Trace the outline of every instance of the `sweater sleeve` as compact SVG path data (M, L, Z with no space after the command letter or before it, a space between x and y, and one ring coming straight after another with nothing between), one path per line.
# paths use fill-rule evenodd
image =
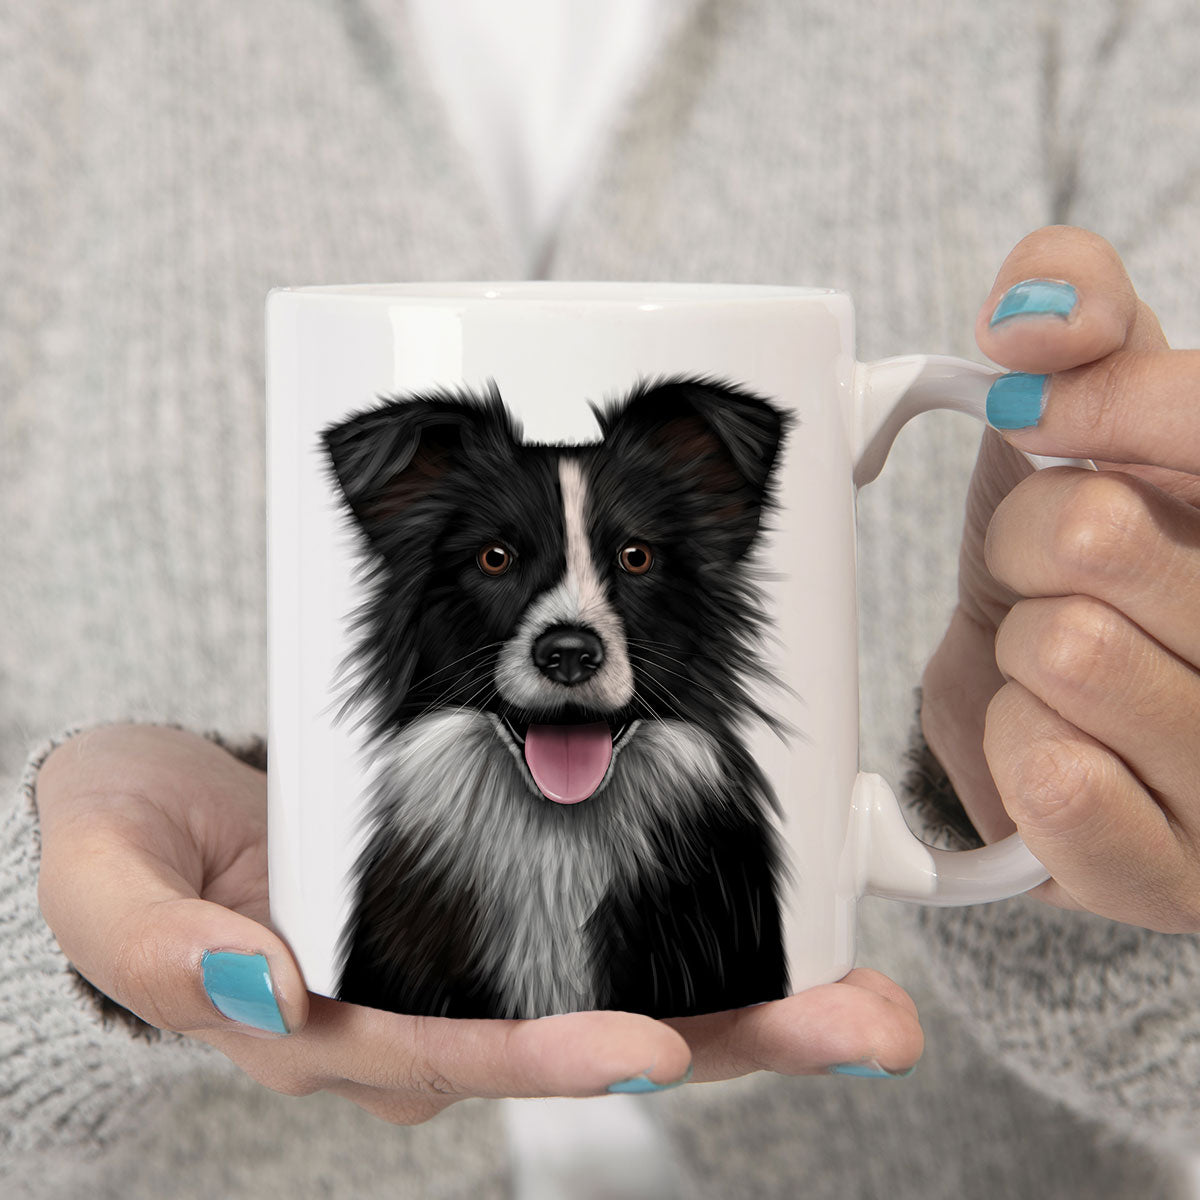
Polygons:
M1027 896L987 905L910 909L931 961L931 973L947 1004L965 1016L981 1042L1029 1083L1082 1112L1161 1146L1197 1151L1200 1131L1195 1116L1200 1064L1200 936L1158 933L1084 913L1062 910ZM1088 227L1113 243L1141 297L1155 310L1172 346L1200 346L1200 312L1195 299L1195 278L1200 262L1200 92L1195 85L1194 41L1177 35L1196 16L1190 0L1150 0L1142 5L1103 0L1098 3L1047 4L1043 7L1044 133L1050 221ZM917 723L902 791L913 827L934 845L952 848L979 844L944 773L924 742Z
M237 1068L209 1044L151 1026L100 992L72 968L42 916L36 898L41 846L35 782L41 765L53 749L83 728L77 725L46 740L31 751L13 797L0 818L0 1056L0 1164L24 1154L66 1147L87 1156L122 1138L135 1127L146 1105L180 1077L196 1072L233 1072ZM265 767L265 745L260 739L237 745L211 733L205 735L254 767Z
M1026 895L1000 902L956 908L913 907L909 912L919 932L940 1000L963 1018L984 1048L1034 1088L1123 1133L1174 1152L1200 1151L1200 1130L1195 1121L1196 1080L1200 1078L1200 936L1157 933L1088 914L1058 909ZM928 842L946 849L964 849L982 844L916 722L900 792L914 832Z
M1116 248L1140 297L1154 309L1172 346L1200 346L1200 307L1196 302L1195 278L1200 265L1200 98L1194 38L1179 36L1197 19L1193 0L1149 0L1136 4L1115 0L1064 4L1047 2L1042 22L1044 75L1042 129L1050 221L1085 227L1107 238Z

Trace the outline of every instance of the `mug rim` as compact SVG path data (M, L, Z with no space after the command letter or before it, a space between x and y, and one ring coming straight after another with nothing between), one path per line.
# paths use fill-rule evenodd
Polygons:
M463 303L494 300L522 303L572 302L623 304L634 304L646 310L668 305L716 303L752 303L775 300L804 300L849 294L840 289L770 284L649 281L499 280L495 281L442 281L304 285L272 288L269 295L283 294L317 298L380 299L398 303Z

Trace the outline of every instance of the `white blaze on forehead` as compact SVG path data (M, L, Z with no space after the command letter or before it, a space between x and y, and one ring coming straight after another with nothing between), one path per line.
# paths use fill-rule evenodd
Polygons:
M578 459L563 456L559 464L560 485L562 490L565 539L566 574L562 585L574 601L577 622L592 628L604 644L604 662L598 675L605 675L607 682L606 690L614 691L614 702L624 702L632 688L632 679L622 622L609 601L594 560L587 529L588 496L586 483ZM615 692L624 689L624 695L616 701Z
M566 566L565 584L574 591L582 620L585 609L597 613L608 606L591 551L586 524L587 488L578 461L571 458L562 458L559 465L560 486L562 491Z
M615 709L627 703L633 692L633 679L622 621L609 600L591 550L587 529L588 489L577 459L565 456L559 460L566 570L560 582L533 600L516 633L502 649L495 676L500 694L513 703L553 710L570 701ZM532 661L532 645L539 635L554 625L580 625L593 629L603 644L604 662L587 682L571 687L552 682L540 673Z

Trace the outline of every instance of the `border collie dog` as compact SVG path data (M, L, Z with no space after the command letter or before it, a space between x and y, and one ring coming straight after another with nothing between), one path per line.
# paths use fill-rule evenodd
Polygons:
M493 381L482 391L440 389L391 398L325 429L321 436L336 494L361 549L362 595L343 677L343 712L358 715L370 766L366 835L355 869L353 907L339 946L339 999L406 1014L522 1019L596 1007L672 1017L723 1010L788 994L777 889L785 872L774 823L776 798L741 738L748 720L782 726L749 692L752 678L771 679L759 652L766 621L750 554L763 517L775 508L773 471L789 418L764 398L712 376L642 380L614 404L591 405L604 438L587 445L525 444Z

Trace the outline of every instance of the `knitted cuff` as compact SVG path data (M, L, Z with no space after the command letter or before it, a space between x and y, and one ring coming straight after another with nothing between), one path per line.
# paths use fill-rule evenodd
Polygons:
M984 843L963 808L944 769L927 744L921 725L922 690L919 686L914 690L916 715L908 748L903 759L906 769L900 784L899 796L917 834L929 844L941 849L966 849L980 847Z

